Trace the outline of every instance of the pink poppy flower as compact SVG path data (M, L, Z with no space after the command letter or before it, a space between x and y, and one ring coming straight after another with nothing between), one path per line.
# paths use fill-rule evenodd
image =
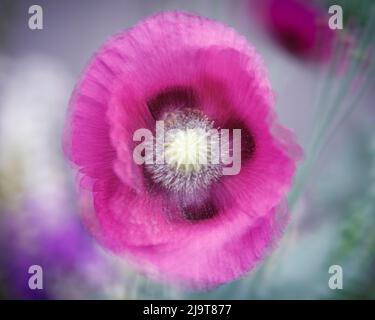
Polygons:
M290 131L277 124L273 104L273 96L261 59L252 46L232 29L212 20L180 12L169 12L155 15L139 23L132 28L109 39L91 60L73 94L67 124L64 145L67 155L78 168L81 178L81 189L93 199L93 210L84 213L84 221L96 239L104 246L116 254L126 258L150 276L199 289L210 287L227 282L242 275L256 265L279 237L287 221L287 209L284 198L291 185L296 166L296 161L301 155L301 149L295 142ZM237 175L222 175L222 163L186 166L183 161L194 149L191 145L199 145L199 132L207 133L212 128L241 129L240 169ZM171 163L138 165L133 159L134 151L139 144L132 137L138 129L145 128L155 133L156 121L164 119L167 128L180 129L169 136L168 152L172 154ZM193 143L182 146L183 139ZM191 129L192 135L185 134L187 128ZM234 152L233 137L229 142Z
M258 16L260 20L272 35L283 47L296 56L305 59L309 59L322 62L328 60L332 55L335 38L335 33L329 28L328 23L329 17L328 13L321 8L316 6L312 2L301 0L273 0L255 1L251 0L252 9L257 9Z

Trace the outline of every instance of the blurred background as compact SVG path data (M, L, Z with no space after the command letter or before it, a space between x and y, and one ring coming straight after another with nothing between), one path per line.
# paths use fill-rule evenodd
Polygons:
M232 1L196 0L119 0L13 1L1 0L0 5L0 299L150 299L154 298L245 299L375 299L375 124L375 2L371 0L320 0L315 1L285 0L236 0ZM276 109L281 122L294 131L306 154L289 197L292 219L279 246L269 257L247 276L208 292L190 292L151 281L96 245L80 224L74 174L62 154L61 138L68 102L76 81L94 51L113 34L129 27L151 14L159 11L179 9L218 20L234 28L252 43L264 59L276 98ZM35 264L44 267L44 290L30 290L28 286L28 267ZM29 6L39 4L43 10L43 30L29 30ZM343 270L343 290L331 290L328 285L330 265L340 265ZM331 30L328 26L330 5L340 5L343 10L343 29Z

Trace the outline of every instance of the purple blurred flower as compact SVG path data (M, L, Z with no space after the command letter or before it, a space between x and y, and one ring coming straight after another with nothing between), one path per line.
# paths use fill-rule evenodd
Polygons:
M37 201L30 201L25 204L24 209L6 213L1 216L0 233L0 250L2 254L0 260L2 275L5 279L5 285L12 298L21 299L44 299L100 297L100 290L111 280L104 257L100 255L96 248L88 237L81 224L78 217L66 211L61 214L45 206L46 201L42 204ZM29 278L33 275L28 273L29 267L33 265L40 265L43 270L43 290L31 290L28 285Z

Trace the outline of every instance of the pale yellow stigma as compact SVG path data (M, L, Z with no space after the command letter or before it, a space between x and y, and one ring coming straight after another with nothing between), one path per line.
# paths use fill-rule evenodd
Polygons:
M200 128L194 129L181 129L173 132L172 134L168 135L165 145L165 159L168 165L186 173L196 172L200 171L203 166L207 164L208 152L207 142L208 134L204 129Z

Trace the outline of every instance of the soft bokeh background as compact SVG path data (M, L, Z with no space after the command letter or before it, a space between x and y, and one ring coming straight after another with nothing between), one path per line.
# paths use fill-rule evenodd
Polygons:
M372 0L348 1L249 0L225 1L206 0L76 1L0 1L0 297L22 299L127 299L150 298L257 299L288 299L375 298L375 85L374 71L375 4ZM95 50L111 35L158 11L180 9L219 20L233 27L255 45L265 62L277 100L277 111L281 122L294 130L306 153L306 159L297 176L295 186L289 196L292 220L278 248L261 264L245 277L208 292L194 293L152 282L96 245L83 228L80 221L73 172L64 159L61 149L61 135L70 94L80 73ZM327 31L328 7L332 4L341 4L344 14L344 30ZM35 263L44 268L44 290L28 289L28 267ZM28 8L33 4L42 5L44 15L44 29L33 31L28 28ZM331 291L328 286L330 265L341 265L344 273L344 289ZM311 42L311 34L320 36L319 42Z

